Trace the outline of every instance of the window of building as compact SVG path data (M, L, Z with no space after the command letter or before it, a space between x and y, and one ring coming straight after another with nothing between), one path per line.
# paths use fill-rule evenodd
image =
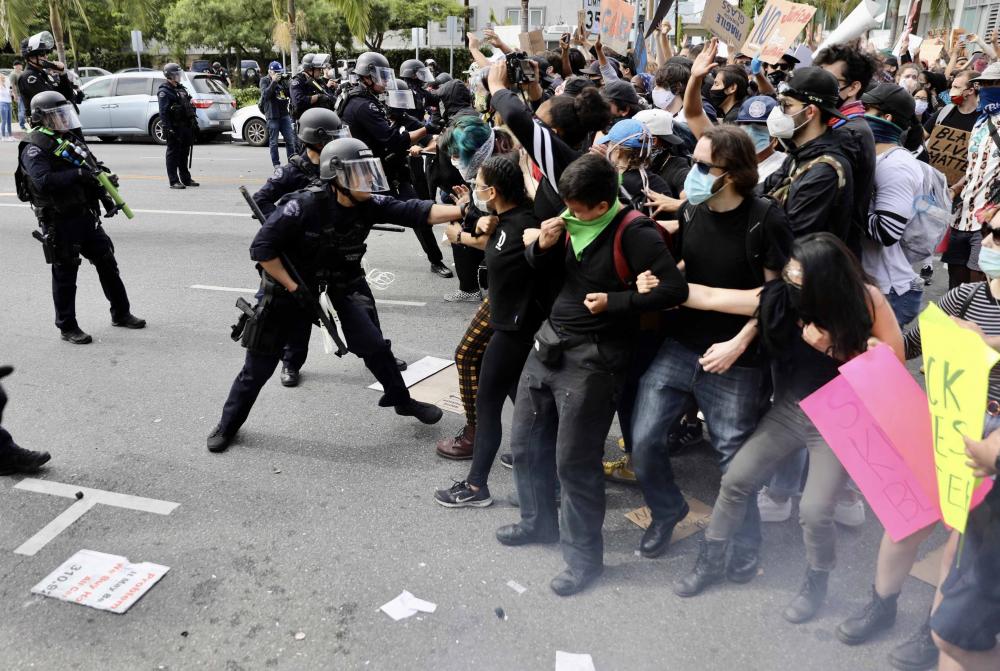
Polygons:
M528 8L529 29L539 29L544 27L544 8ZM508 24L518 26L521 22L521 8L506 8L505 19Z

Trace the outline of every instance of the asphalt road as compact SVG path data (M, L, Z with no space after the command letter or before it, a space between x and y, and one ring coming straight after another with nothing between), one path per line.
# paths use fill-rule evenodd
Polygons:
M81 267L77 305L80 324L96 341L86 348L63 343L53 325L49 272L31 232L35 219L12 193L17 144L0 144L0 362L17 366L5 385L11 400L3 421L19 443L54 455L41 479L179 503L167 516L99 505L29 558L12 552L70 505L71 500L14 489L19 478L0 478L0 646L3 669L475 669L552 670L557 650L592 654L597 670L885 669L888 651L920 625L933 588L910 577L905 584L896 629L872 644L849 649L834 638L833 628L868 598L881 528L873 516L859 529L841 529L828 603L817 621L795 627L780 618L780 609L797 593L804 571L804 551L797 521L766 525L762 575L746 586L722 585L691 601L674 597L669 584L693 566L698 536L681 541L660 561L635 556L641 531L622 515L642 503L636 488L608 485L605 578L584 594L564 599L553 595L547 583L564 566L557 548L506 548L495 542L493 530L519 517L505 499L512 489L511 472L497 466L490 485L498 503L487 509L448 510L433 503L432 491L464 476L468 465L435 457L434 441L459 431L463 419L452 413L432 428L377 407L371 377L359 359L325 356L316 330L300 388L284 389L273 379L262 393L238 443L222 455L209 454L204 444L244 354L228 337L236 293L193 289L192 284L252 289L257 281L247 250L254 228L235 187L260 185L271 171L266 149L224 144L196 147L193 173L202 188L170 192L164 173L163 148L147 144L102 145L94 141L93 150L121 176L121 191L138 214L131 222L119 216L107 224L136 314L150 321L143 332L113 328L95 273L88 263ZM368 257L371 267L394 272L396 280L376 297L427 305L380 305L381 321L397 355L411 362L427 355L449 358L476 306L441 301L458 283L431 275L413 234L374 233ZM170 566L167 576L123 616L29 594L31 587L81 548ZM686 492L712 503L719 479L710 454L702 450L674 461ZM395 622L377 609L405 589L438 605L437 612ZM512 579L528 589L520 595L505 584Z

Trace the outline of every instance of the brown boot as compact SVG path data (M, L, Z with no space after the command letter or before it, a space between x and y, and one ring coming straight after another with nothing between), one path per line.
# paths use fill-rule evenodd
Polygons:
M466 425L461 433L453 438L438 441L436 449L437 454L443 458L455 460L467 460L472 458L475 435L475 427L470 425Z

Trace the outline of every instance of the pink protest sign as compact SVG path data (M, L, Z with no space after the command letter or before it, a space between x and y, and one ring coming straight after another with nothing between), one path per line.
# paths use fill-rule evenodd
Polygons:
M800 406L812 421L860 489L890 537L897 542L940 519L940 514L934 497L928 497L907 465L897 452L845 378L839 376L802 401Z

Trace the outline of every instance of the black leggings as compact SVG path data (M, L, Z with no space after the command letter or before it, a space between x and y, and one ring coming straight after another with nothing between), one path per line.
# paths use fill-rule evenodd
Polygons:
M482 360L476 402L477 421L472 463L467 480L470 484L480 487L486 486L490 471L502 440L502 410L507 397L514 401L522 368L532 346L532 340L522 332L498 331L493 333Z

